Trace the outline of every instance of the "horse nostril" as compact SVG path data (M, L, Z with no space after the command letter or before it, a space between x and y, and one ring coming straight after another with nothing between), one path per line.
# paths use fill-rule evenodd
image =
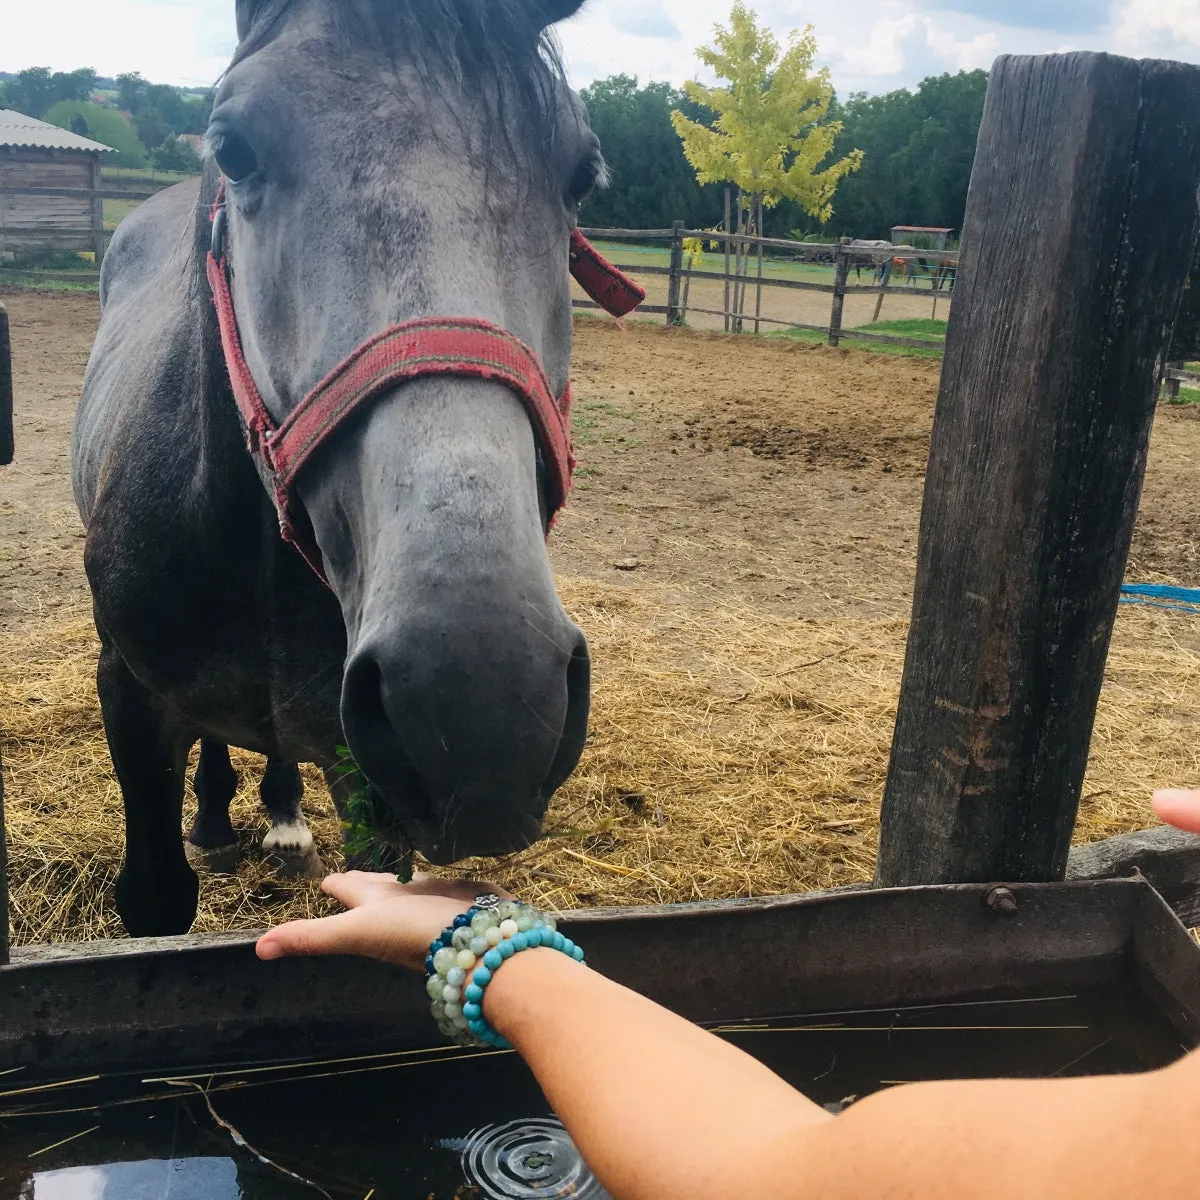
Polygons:
M369 655L358 655L348 667L344 679L342 702L342 721L346 738L358 764L375 786L404 796L407 803L419 817L432 818L433 806L427 790L405 753L402 737L389 718L383 698L383 676L379 664Z
M568 707L561 740L549 775L543 787L543 794L548 799L570 777L578 763L587 741L591 691L590 682L590 654L585 635L577 629L577 639L567 670Z

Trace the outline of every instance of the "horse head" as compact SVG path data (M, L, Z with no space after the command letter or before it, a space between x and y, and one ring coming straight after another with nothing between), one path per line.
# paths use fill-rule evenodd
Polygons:
M270 422L285 427L321 383L381 333L437 317L504 332L532 351L524 367L541 369L552 397L567 395L572 321L567 265L579 206L605 169L583 107L564 82L547 30L579 7L580 0L237 0L238 51L216 94L207 141L223 182L218 253L245 364ZM512 851L537 838L549 798L575 768L585 742L590 699L587 643L557 597L544 539L559 496L553 452L517 390L485 368L399 379L355 375L371 399L313 444L291 483L289 506L341 607L348 640L340 712L348 746L388 810L386 817L434 862Z

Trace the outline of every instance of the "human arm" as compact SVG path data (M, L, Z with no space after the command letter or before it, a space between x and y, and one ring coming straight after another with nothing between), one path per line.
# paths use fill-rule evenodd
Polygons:
M485 1015L523 1055L587 1161L616 1200L908 1200L1022 1200L1044 1196L1061 1200L1200 1195L1200 1159L1191 1133L1200 1110L1200 1060L1193 1058L1165 1072L1103 1079L918 1084L871 1096L834 1120L746 1054L550 949L515 954L496 974L486 994ZM263 942L266 953L367 953L416 966L426 944L462 905L458 899L419 917L431 923L417 931L417 910L396 883L360 883L348 875L331 880L327 890L357 908L337 919L274 931Z

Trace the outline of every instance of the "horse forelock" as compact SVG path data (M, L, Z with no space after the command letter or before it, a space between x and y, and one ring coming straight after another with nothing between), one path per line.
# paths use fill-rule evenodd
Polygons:
M447 86L485 88L496 84L528 110L520 115L539 126L548 125L566 80L560 54L544 4L534 0L315 0L315 9L323 14L332 52L344 53L363 48L415 69L423 86L438 89ZM230 67L238 65L276 39L304 5L302 0L240 0L238 10L240 40Z

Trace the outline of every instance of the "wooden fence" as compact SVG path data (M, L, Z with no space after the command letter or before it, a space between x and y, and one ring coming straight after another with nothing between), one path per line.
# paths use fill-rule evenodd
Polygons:
M1200 371L1187 370L1182 363L1168 364L1165 374L1165 392L1167 400L1178 400L1182 384L1193 388L1200 389Z
M74 187L22 186L0 183L0 209L5 199L45 201L37 225L0 224L0 250L18 250L36 247L44 249L94 252L97 264L102 261L108 243L114 232L103 228L103 204L105 200L144 202L157 193L150 191L107 189L99 186L99 166L95 170L97 186L89 188ZM61 204L64 213L87 212L91 214L91 221L85 225L56 222L54 218L54 202Z
M589 238L625 242L649 241L670 244L670 266L626 266L633 275L669 277L667 305L641 305L639 312L664 316L668 325L684 325L689 312L723 318L726 332L740 332L751 324L756 334L762 325L824 333L834 348L845 338L909 347L941 350L942 341L873 333L843 324L845 299L849 295L878 295L877 318L884 296L911 291L892 283L893 271L884 270L873 284L850 283L850 272L856 267L877 271L881 257L888 268L894 262L918 264L931 270L935 288L944 279L952 292L958 252L925 251L901 246L883 248L857 243L848 238L822 244L686 228L682 222L669 229L586 228L581 231ZM830 317L827 325L789 321L762 315L763 289L787 289L828 294L831 298ZM764 274L765 263L800 263L832 267L831 282L772 278ZM709 271L685 263L685 241L719 242L724 248L724 271ZM725 301L721 310L688 303L693 279L723 282ZM743 295L752 288L756 297L754 314L746 313L735 301L740 289ZM734 265L737 259L748 263L757 260L753 275L739 274ZM576 308L597 308L595 302L575 299Z

